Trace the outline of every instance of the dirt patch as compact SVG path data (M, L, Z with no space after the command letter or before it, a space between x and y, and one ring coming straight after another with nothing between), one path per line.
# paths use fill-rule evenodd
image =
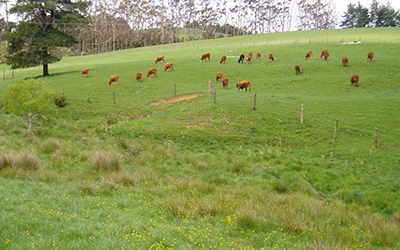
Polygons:
M203 95L202 93L195 93L193 94L189 94L181 95L173 97L167 99L157 100L150 103L148 104L151 105L157 105L161 104L174 102L179 101L192 99L197 97Z

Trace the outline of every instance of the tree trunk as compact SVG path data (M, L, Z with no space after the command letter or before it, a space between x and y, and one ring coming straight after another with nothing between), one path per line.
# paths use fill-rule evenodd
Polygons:
M48 64L43 64L43 76L45 76L49 75L48 68Z

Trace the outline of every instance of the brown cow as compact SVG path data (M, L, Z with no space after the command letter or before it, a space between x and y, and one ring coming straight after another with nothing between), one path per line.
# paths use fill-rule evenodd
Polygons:
M329 56L329 53L327 51L325 54L325 60L328 60Z
M147 78L151 75L154 77L158 76L157 75L157 69L155 68L151 68L150 70L149 68L147 75L146 74Z
M167 71L172 71L173 69L173 63L171 62L169 62L165 64L165 66L164 70Z
M295 69L296 75L300 73L300 67L297 63L297 65L295 65Z
M322 51L321 54L320 58L325 58L323 59L327 60L329 56L328 50L326 49Z
M224 55L221 57L220 64L225 63L226 59L226 55Z
M250 82L248 81L242 81L238 83L236 83L236 85L238 89L238 93L240 89L242 89L242 93L244 88L246 93L247 92L247 88L249 88L249 92L251 91L250 86Z
M252 57L249 53L245 58L246 62L247 63L251 63Z
M208 61L210 61L210 53L205 53L207 54L203 54L200 60L201 63L202 61L208 58Z
M119 80L119 76L117 75L115 75L111 77L109 81L109 85L110 85L114 82L116 83L114 85L118 84Z
M88 77L91 75L90 72L89 68L85 69L80 72L82 73L81 77L83 77L83 75L86 75Z
M227 89L229 83L229 79L226 77L222 79L223 87L223 89Z
M351 82L352 86L357 87L358 85L359 80L359 76L356 74L355 74L351 76Z
M372 51L368 53L367 61L369 59L371 61L373 61L374 57L374 53Z
M257 52L256 55L256 59L259 59L261 57L261 53L259 52Z
M274 61L274 58L272 53L269 53L268 57L270 61Z
M216 75L216 81L222 80L223 78L223 73L222 72L218 72Z
M252 57L253 57L253 52L251 51L249 51L248 54L249 55Z
M348 58L344 56L342 58L342 64L344 67L348 66Z
M308 51L305 57L305 59L311 59L312 55L312 51Z
M141 72L137 72L136 76L136 80L139 82L141 82L142 77L142 73Z
M159 56L161 57L157 57L155 61L156 64L161 61L164 63L165 63L165 57L163 56Z

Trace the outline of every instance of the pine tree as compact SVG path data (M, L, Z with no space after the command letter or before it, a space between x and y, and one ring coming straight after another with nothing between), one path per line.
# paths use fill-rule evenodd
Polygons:
M9 41L10 45L8 49L9 54L5 62L14 69L43 65L43 76L49 75L48 64L60 61L62 59L54 53L56 48L62 46L71 47L76 41L72 36L63 32L63 30L57 28L57 24L64 23L77 23L79 19L83 19L85 11L90 3L83 1L74 2L70 0L45 0L41 1L35 0L17 0L14 6L10 9L10 13L19 15L25 19L19 24L17 30L10 34Z

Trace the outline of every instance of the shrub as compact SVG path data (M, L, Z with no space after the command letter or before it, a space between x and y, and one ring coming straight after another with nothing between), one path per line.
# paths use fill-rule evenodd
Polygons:
M54 100L56 106L60 107L64 107L67 103L66 104L67 97L63 94L59 95L61 96L56 96Z

